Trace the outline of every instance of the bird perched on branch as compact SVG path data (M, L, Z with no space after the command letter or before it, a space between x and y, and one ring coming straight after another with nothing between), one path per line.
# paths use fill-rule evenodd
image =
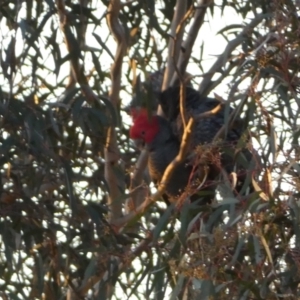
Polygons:
M146 109L133 110L133 124L130 130L130 137L135 140L140 140L142 144L149 152L148 164L150 176L156 184L160 183L167 167L172 162L179 152L184 130L184 125L180 105L187 120L191 117L196 121L191 134L187 157L176 166L169 180L165 184L165 192L171 202L187 190L189 195L193 195L193 199L199 198L199 184L204 192L211 195L203 197L205 203L213 198L216 187L216 182L223 169L229 173L233 172L236 164L238 175L236 189L240 191L245 175L245 171L252 158L252 153L246 148L247 136L244 143L240 142L246 129L241 119L236 119L231 127L227 128L227 133L220 140L214 141L215 136L223 126L233 109L215 99L201 96L197 91L190 87L185 87L185 97L181 103L180 98L180 87L171 87L161 93L159 97L159 101L166 118L157 115L149 116ZM238 142L243 145L241 149L237 149Z

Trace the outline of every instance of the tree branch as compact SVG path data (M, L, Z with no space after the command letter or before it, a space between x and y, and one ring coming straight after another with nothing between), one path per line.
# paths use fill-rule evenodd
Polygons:
M116 110L119 102L119 94L121 86L121 78L123 58L126 52L127 45L125 37L125 31L118 18L121 7L120 0L111 0L108 7L107 20L110 30L114 37L117 43L117 47L114 64L112 65L111 72L111 89L109 93L110 100ZM106 143L104 154L105 160L105 167L104 176L109 187L108 204L110 208L109 220L111 221L118 218L122 215L122 204L120 200L121 193L114 167L118 165L119 155L119 150L117 144L117 140L115 128L113 125L108 129Z
M247 25L244 28L240 34L234 39L228 43L222 55L220 55L214 64L210 69L203 77L203 79L200 85L198 91L199 89L200 94L205 95L207 91L207 90L211 84L211 80L215 73L217 72L221 72L222 71L222 67L227 63L228 59L237 46L238 46L245 40L245 36L265 18L266 18L266 14L259 14Z
M148 152L144 149L140 154L138 159L136 163L134 171L131 177L131 183L130 187L131 195L126 201L126 207L125 205L126 213L132 212L130 211L135 211L138 206L144 201L144 188L140 186L142 182L145 169L146 169L148 160Z
M184 30L179 30L181 31L177 34L176 35L178 25L179 25L184 18L186 11L186 0L177 0L176 6L175 7L175 11L171 26L171 30L168 48L168 55L169 53L167 64L166 71L165 71L162 89L163 90L170 86L171 81L172 77L175 72L174 60L177 63L180 52L180 51L183 35ZM159 109L158 114L162 113L161 109ZM175 41L175 35L176 37L176 44Z
M179 152L177 156L175 158L168 166L165 171L161 181L158 187L158 192L161 194L165 193L164 192L166 187L166 183L169 182L172 175L176 168L185 158L187 154L191 140L192 131L195 123L195 119L191 118L186 126L183 134Z
M192 25L191 26L186 39L181 46L182 50L184 51L180 51L178 61L177 63L179 74L184 75L186 71L186 68L188 64L192 51L194 44L204 20L205 15L207 8L212 2L212 0L199 0L197 4L197 9L196 7ZM175 73L174 73L172 78L171 81L171 85L174 85L176 81L177 77Z

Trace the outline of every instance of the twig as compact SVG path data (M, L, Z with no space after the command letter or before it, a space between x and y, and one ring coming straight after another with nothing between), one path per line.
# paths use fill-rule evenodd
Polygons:
M187 118L185 102L186 100L186 93L185 84L182 82L181 81L180 88L180 112L183 125L184 130L186 127L186 122ZM172 98L171 100L173 100Z
M196 122L197 121L201 119L210 117L218 113L222 107L222 104L221 103L216 106L216 107L209 111L204 112L200 114L193 116L193 118Z
M192 131L195 122L193 118L190 118L190 119L184 131L181 143L179 152L177 156L175 158L168 166L165 171L161 181L158 187L158 191L162 194L164 193L166 187L166 183L169 182L170 179L173 173L176 168L185 158L188 151L191 139Z

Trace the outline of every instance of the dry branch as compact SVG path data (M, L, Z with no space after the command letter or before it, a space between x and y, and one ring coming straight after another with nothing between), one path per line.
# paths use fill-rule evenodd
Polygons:
M177 166L184 160L187 154L187 152L189 148L192 132L195 122L193 118L191 118L186 126L183 134L181 143L178 155L175 158L168 166L165 171L161 181L158 187L158 193L163 194L165 190L166 185L165 183L169 182L170 179Z
M183 127L185 130L187 123L187 116L185 103L186 99L186 91L184 82L181 82L180 89L180 113L182 121Z

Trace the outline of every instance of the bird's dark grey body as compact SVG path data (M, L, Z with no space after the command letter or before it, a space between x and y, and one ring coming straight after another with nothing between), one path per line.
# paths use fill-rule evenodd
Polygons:
M196 151L196 147L201 146L204 150L212 142L218 132L223 126L225 122L225 118L229 116L233 109L222 104L217 113L207 117L197 118L200 114L210 111L215 108L221 103L218 100L206 97L202 97L197 91L190 87L186 87L185 109L188 117L196 117L197 119L193 129L191 143L188 156L174 171L170 179L166 184L166 195L173 198L178 196L188 187L191 182L199 177L200 181L203 174L203 168L206 163L208 167L207 181L215 181L223 168L229 173L234 170L236 163L236 152L242 153L245 160L249 162L252 158L252 154L245 146L241 151L237 151L237 143L241 138L245 130L245 125L241 119L236 119L232 127L228 128L226 136L218 143L217 148L212 154L218 156L220 163L218 165L211 161L201 162L200 167L196 157L202 154ZM147 146L149 153L149 161L148 163L150 176L155 183L160 182L166 169L178 154L183 134L183 130L182 121L180 113L180 87L171 87L161 93L159 97L159 102L166 117L155 116L159 124L159 129L154 138ZM217 184L205 188L209 191L215 191ZM240 163L236 169L246 170ZM245 175L239 177L241 182L245 179ZM197 174L197 167L200 171Z
M193 142L194 146L200 144L210 143L221 128L224 125L225 119L232 112L232 108L228 107L226 113L226 105L215 99L207 97L202 97L197 91L190 87L186 87L185 107L188 117L193 117L212 110L221 104L220 110L215 114L209 117L205 117L197 119L195 126L193 137ZM180 126L181 120L177 120L181 118L179 105L180 105L180 87L171 87L161 93L159 100L160 103L168 121L172 123L177 122L178 136L182 136L182 126ZM235 142L239 140L245 129L242 120L237 120L235 126L228 131L225 140Z
M202 97L197 91L190 87L186 87L185 108L188 117L196 117L201 114L212 110L221 104L221 106L217 113L207 117L197 118L192 135L191 149L195 149L197 146L211 143L220 129L222 128L225 123L225 119L228 118L233 109L229 106L215 99L207 97ZM180 104L180 87L171 87L161 93L159 100L159 102L165 114L166 118L170 123L175 135L182 137L183 133L183 129L179 106ZM221 149L219 150L224 154L221 156L222 162L222 167L226 169L227 172L232 172L234 165L233 155L238 152L236 148L237 143L245 132L247 127L243 119L237 118L234 122L231 128L227 131L226 136L222 138L220 145ZM251 161L252 155L248 149L244 148L242 152L247 161Z

